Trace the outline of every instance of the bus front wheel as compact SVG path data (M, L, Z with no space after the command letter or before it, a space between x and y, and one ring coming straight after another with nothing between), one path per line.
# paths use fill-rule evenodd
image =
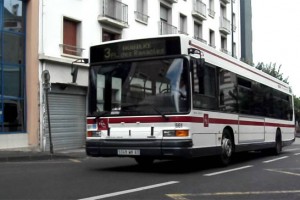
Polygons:
M231 135L229 130L225 129L222 136L221 147L221 154L220 159L221 163L223 166L227 166L230 162L232 158L234 151L234 144L233 139Z

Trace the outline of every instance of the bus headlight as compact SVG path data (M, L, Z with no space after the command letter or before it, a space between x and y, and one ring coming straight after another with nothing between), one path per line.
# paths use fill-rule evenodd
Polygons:
M166 137L188 137L189 135L189 130L163 130L163 136Z

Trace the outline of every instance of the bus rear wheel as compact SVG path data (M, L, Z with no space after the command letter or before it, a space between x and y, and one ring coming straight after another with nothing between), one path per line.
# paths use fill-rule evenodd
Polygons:
M234 151L234 144L233 139L231 135L229 130L225 129L223 133L221 144L221 154L220 159L221 163L223 166L227 166L230 162L232 158Z
M282 142L280 130L277 130L276 133L275 148L274 146L273 153L275 155L279 155L282 151Z

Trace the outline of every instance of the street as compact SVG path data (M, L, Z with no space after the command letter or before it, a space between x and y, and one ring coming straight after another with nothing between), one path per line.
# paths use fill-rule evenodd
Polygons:
M274 156L259 152L254 152L239 154L234 159L232 164L227 167L221 167L215 162L213 157L180 161L158 161L150 168L143 168L137 165L133 159L127 158L98 158L64 159L33 161L11 162L0 162L0 199L87 199L91 200L98 199L158 199L173 200L218 199L240 199L247 200L286 199L293 200L300 199L300 137L293 145L284 148L282 154Z

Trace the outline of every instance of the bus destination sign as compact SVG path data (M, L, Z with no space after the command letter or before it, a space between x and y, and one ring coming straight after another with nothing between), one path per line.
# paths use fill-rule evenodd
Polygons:
M136 42L124 43L120 43L117 47L116 49L116 46L106 47L104 50L104 60L115 60L131 58L143 57L156 56L165 55L165 44L154 41L138 41Z
M107 44L100 45L91 47L91 63L106 61L122 60L127 59L136 58L151 57L169 55L180 55L180 43L179 38L172 37L170 38L164 38L148 39L129 41L125 41Z

